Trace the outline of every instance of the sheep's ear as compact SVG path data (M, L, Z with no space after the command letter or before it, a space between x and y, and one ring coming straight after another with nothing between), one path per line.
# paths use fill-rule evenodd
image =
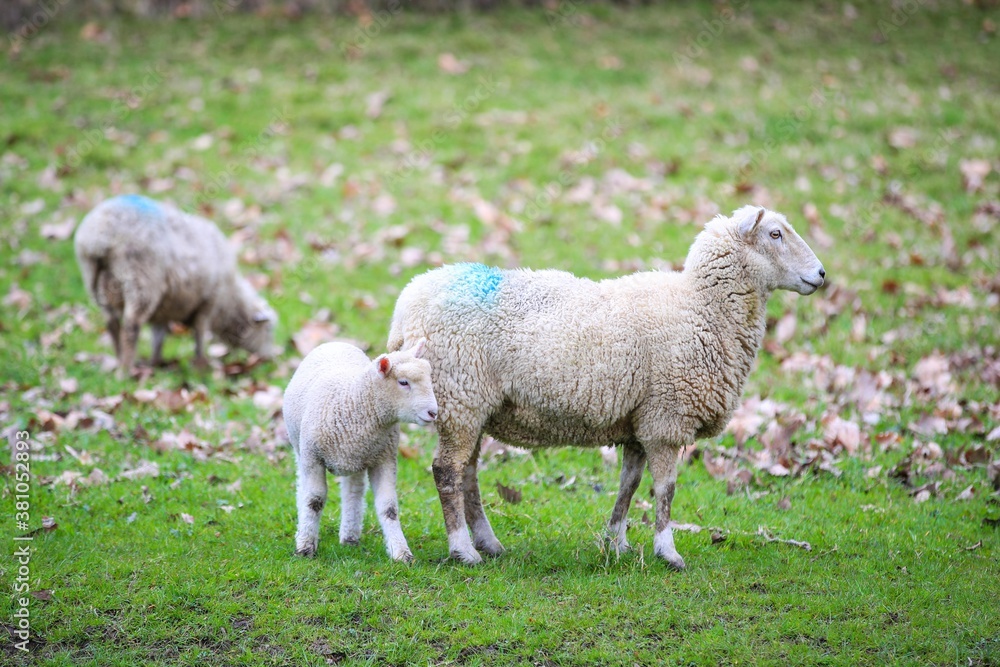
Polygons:
M252 316L252 321L255 323L261 323L265 322L270 321L271 317L266 311L261 310L255 312Z
M416 358L421 358L425 350L426 338L420 338L416 343L411 349L412 354Z
M382 376L386 376L389 372L391 368L391 363L387 355L382 354L375 361L378 371Z
M747 206L739 212L743 214L739 221L739 230L741 234L746 237L752 234L765 215L766 209L762 207L753 207Z

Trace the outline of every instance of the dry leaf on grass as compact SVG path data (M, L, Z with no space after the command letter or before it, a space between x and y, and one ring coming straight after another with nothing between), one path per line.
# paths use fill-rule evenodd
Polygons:
M455 75L462 74L468 71L469 65L459 60L452 54L447 52L440 55L437 62L440 69L447 74Z
M497 491L501 498L506 502L510 504L519 504L522 500L522 494L519 490L505 486L497 481Z
M317 321L310 321L305 323L301 329L292 337L296 349L303 357L320 345L324 343L333 341L336 337L340 330L339 326L333 323Z

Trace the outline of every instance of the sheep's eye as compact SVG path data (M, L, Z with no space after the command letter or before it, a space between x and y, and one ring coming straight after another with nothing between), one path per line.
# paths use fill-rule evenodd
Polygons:
M410 385L409 384L408 380L403 379L399 379L401 380L398 380L398 384L403 387L407 387Z
M782 235L780 230L772 230L770 233L770 237L774 239L780 239Z

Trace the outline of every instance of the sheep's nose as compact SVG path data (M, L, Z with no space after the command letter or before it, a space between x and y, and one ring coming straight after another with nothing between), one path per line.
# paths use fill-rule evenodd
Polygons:
M427 410L427 414L430 418L432 420L436 419L437 415L438 414L436 410Z
M825 279L826 274L825 270L821 267L818 272L820 277L824 279Z

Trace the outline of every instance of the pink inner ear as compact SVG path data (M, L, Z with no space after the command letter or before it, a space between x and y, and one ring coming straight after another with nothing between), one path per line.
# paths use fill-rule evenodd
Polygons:
M387 357L382 357L379 361L379 372L384 375L387 374L390 368L390 363Z
M762 208L761 208L756 218L755 224L759 224L764 216L766 209Z

